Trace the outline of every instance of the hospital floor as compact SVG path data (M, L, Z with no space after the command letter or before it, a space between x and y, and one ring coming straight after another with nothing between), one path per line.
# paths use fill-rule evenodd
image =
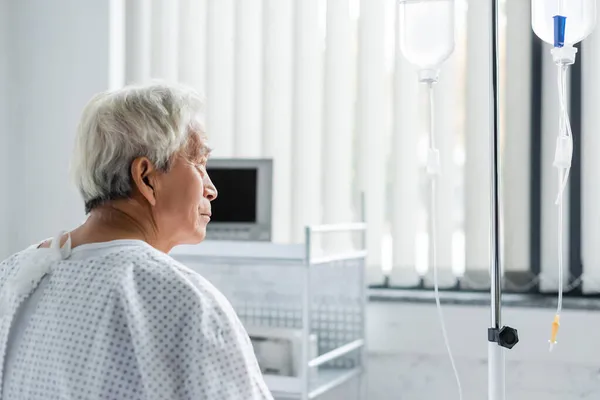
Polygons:
M597 341L600 324L600 313L567 309L563 314L558 346L552 353L548 352L547 344L554 310L541 308L520 308L510 307L503 310L503 323L519 329L520 342L514 349L507 352L506 375L506 400L560 400L600 398L600 346ZM369 304L368 341L369 345L368 400L459 400L456 383L439 328L435 306L427 304L381 303ZM486 335L490 309L478 306L449 305L444 307L445 318L462 383L464 400L487 400L487 348ZM354 400L353 388L347 387L327 397L327 400Z
M392 355L372 355L370 363L368 399L379 400L458 400L458 393L452 373L444 358L439 356L406 355L394 354ZM537 362L507 362L507 400L538 400L598 399L600 395L600 375L597 367L574 364L570 365L552 364ZM478 360L458 359L456 364L461 373L464 400L487 400L487 365L484 359Z

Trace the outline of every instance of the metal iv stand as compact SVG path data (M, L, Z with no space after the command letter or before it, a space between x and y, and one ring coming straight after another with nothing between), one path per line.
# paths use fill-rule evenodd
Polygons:
M491 103L492 108L493 124L490 131L491 141L491 231L490 239L491 251L490 270L491 286L490 290L491 300L491 326L488 330L488 400L505 400L505 349L511 349L519 342L517 330L508 326L502 326L501 317L502 265L501 263L502 215L500 184L499 137L499 59L498 43L500 0L492 0L491 24L492 30L492 89Z

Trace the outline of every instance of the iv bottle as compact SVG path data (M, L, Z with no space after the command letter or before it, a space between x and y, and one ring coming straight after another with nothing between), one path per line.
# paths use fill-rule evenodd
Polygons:
M561 16L566 17L564 44L566 46L571 46L583 40L594 30L596 23L596 0L531 0L532 29L540 39L552 45L555 45L555 40L554 16Z
M422 71L436 71L443 62L447 60L454 51L455 43L455 0L399 0L400 44L401 51L407 60Z

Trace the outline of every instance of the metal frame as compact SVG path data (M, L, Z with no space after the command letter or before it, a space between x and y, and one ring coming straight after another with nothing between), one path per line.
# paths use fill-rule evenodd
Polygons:
M490 138L491 168L491 190L490 251L490 272L491 316L492 328L498 329L502 328L501 321L502 266L501 260L502 248L501 243L502 237L501 233L502 217L501 185L499 151L499 139L500 129L499 106L500 102L499 85L499 75L498 26L499 0L492 0L492 51L491 55L492 73L492 80L491 84L492 90L491 112L493 124L491 128Z
M365 272L366 259L365 242L367 224L363 223L311 226L305 228L305 243L297 245L257 242L236 242L208 241L198 246L178 246L171 255L202 275L220 290L231 303L242 321L248 327L283 329L288 328L302 332L299 349L302 358L297 377L265 375L265 379L277 400L297 399L302 400L315 399L346 382L358 380L357 399L366 399L366 306L367 298ZM349 235L353 232L361 235L362 244L349 240L350 250L344 248L332 250L335 254L317 254L318 245L317 234L340 234ZM311 334L317 334L319 351L316 357L310 354Z
M306 272L303 303L303 324L304 336L303 353L305 369L303 391L301 400L316 399L321 395L359 375L359 382L358 399L366 399L366 385L365 380L366 364L366 305L367 301L365 271L367 253L365 249L367 223L349 223L347 224L334 224L314 226L306 226L305 231L305 261ZM311 313L312 305L312 300L310 288L312 270L326 264L351 259L360 259L364 261L358 284L361 302L361 310L362 330L361 337L334 349L313 359L309 359L308 353L312 319ZM350 232L361 232L362 249L329 256L312 257L312 251L313 239L315 234L330 233L348 233ZM311 390L310 385L310 373L313 368L317 368L351 353L360 350L360 357L359 366L331 382L330 387Z
M491 205L490 236L491 242L490 279L491 319L488 331L488 400L505 400L505 355L500 336L504 329L501 317L502 306L501 302L502 286L502 261L501 257L502 247L502 237L501 232L502 220L500 164L499 159L499 137L500 129L499 106L500 102L499 87L499 20L500 0L492 0L492 11L491 15L492 25L492 49L491 53L492 73L492 108L493 124L490 131L491 173Z

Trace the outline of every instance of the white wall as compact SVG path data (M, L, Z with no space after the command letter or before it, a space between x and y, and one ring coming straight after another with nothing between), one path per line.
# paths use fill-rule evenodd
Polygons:
M1 207L3 218L10 218L7 226L11 236L6 250L13 252L35 241L56 234L59 230L71 228L83 219L83 206L69 179L68 169L75 129L83 106L93 94L119 84L111 81L111 70L119 72L118 58L110 51L123 40L111 36L111 32L119 33L116 27L111 25L117 18L118 5L123 6L119 1L84 2L77 0L30 0L26 1L11 1L8 7L9 22L6 27L9 39L7 57L10 75L4 82L10 103L7 107L0 107L8 112L10 141L6 147L10 149L8 161L10 178L9 184L11 196L0 196L10 202Z

